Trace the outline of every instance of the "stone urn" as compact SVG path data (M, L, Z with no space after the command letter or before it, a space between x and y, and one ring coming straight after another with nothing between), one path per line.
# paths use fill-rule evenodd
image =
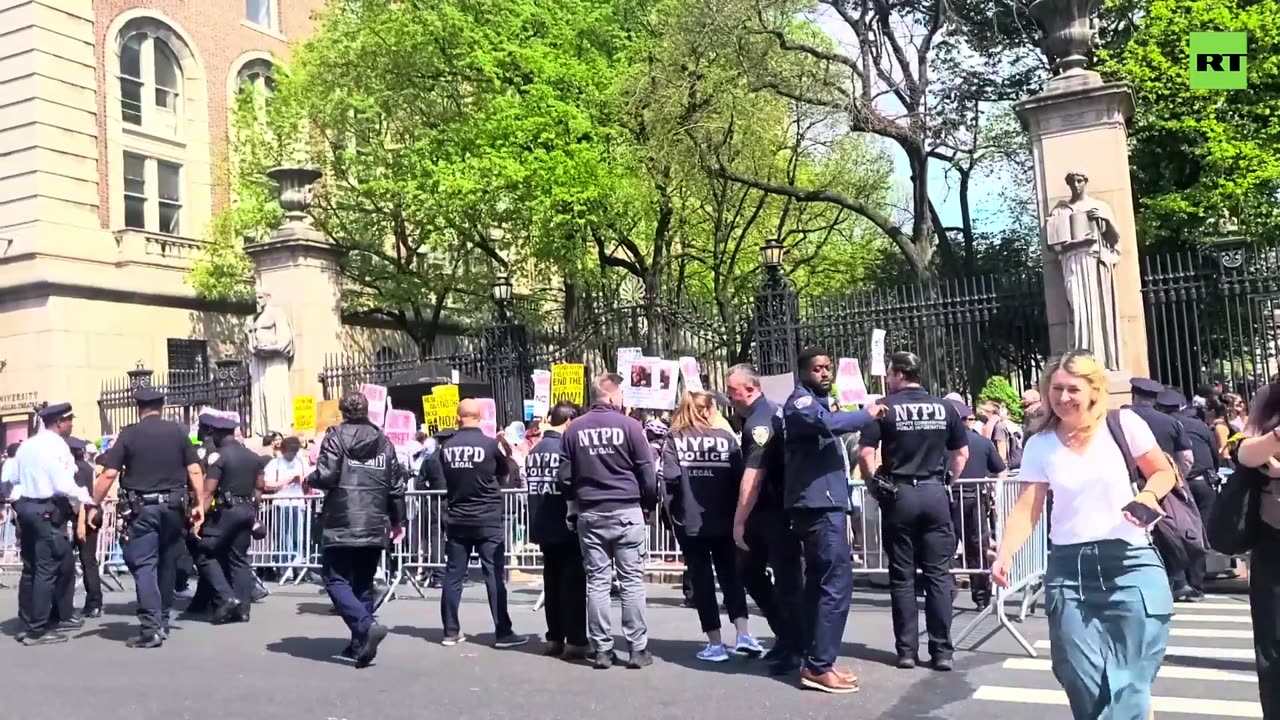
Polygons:
M313 185L322 177L322 173L316 169L301 167L278 167L267 171L267 176L279 185L278 198L279 203L284 210L287 222L294 223L300 222L305 223L307 219L307 210L311 207Z
M1041 48L1050 62L1055 75L1077 73L1085 70L1095 31L1091 19L1099 8L1102 0L1034 0L1027 9L1042 31Z

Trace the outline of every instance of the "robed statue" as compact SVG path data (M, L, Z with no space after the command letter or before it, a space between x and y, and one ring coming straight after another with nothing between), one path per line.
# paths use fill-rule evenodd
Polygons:
M257 310L249 332L249 345L252 353L250 364L252 399L252 431L259 436L271 431L286 433L291 429L293 409L289 375L291 362L294 354L292 330L286 312L270 303L271 295L259 290L256 295Z
M1115 297L1114 269L1119 258L1118 244L1119 240L1112 209L1105 203L1088 195L1086 190L1089 179L1083 172L1074 171L1067 174L1066 181L1071 193L1069 200L1059 201L1050 212L1046 224L1046 242L1061 262L1066 298L1069 307L1072 335L1069 349L1089 351L1109 369L1120 370L1120 352L1118 318Z

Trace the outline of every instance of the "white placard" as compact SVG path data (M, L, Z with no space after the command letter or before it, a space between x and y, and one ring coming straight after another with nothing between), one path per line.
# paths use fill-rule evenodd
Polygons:
M871 339L870 358L869 356L870 374L873 376L882 377L886 375L885 358L885 345L886 331L882 329L873 329Z

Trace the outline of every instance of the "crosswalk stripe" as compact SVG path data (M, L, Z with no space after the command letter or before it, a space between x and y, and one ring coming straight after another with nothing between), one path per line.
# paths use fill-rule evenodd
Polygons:
M1255 658L1255 649L1175 646L1167 646L1166 651L1166 656L1203 658L1208 659L1234 659L1251 660ZM1034 642L1035 649L1050 649L1050 643L1047 639Z
M1173 617L1173 622L1220 623L1245 624L1251 624L1251 617L1244 615L1225 615L1209 614L1187 613L1176 613Z
M1157 712L1247 718L1263 718L1262 711L1258 702L1214 700L1195 698L1152 696L1152 709ZM973 697L978 700L1068 706L1067 696L1061 691L984 685L979 687Z
M1158 677L1163 679L1178 680L1194 680L1251 683L1257 684L1256 674L1240 672L1233 672L1210 668L1188 667L1172 665L1165 665L1159 671ZM1031 658L1012 658L1003 663L1003 669L1052 672L1052 661L1047 659Z
M1253 635L1252 630L1231 630L1211 628L1175 628L1170 628L1170 635L1176 637L1226 638L1252 639Z
M1244 613L1248 613L1250 609L1250 605L1246 602L1223 602L1219 603L1211 602L1200 602L1198 603L1178 603L1175 609L1179 612L1186 611L1225 610L1236 611Z

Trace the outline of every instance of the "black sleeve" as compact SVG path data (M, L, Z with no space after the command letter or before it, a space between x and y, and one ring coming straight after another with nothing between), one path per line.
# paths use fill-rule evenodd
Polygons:
M199 464L199 458L197 452L197 447L192 443L188 437L182 434L181 439L184 446L184 464L189 467L194 464Z
M405 480L407 473L400 464L397 453L388 440L385 452L388 474L387 478L389 485L387 512L392 525L402 525L406 517L405 496L406 491Z
M569 432L563 436L560 449L560 458L557 473L556 483L562 494L568 501L576 500L573 472L573 448L576 444L576 434Z
M649 511L656 505L658 498L657 477L654 454L650 446L642 428L638 422L632 421L627 424L630 439L632 460L640 487L642 509Z
M880 445L882 438L882 425L885 421L884 415L868 425L861 431L859 442L860 446L864 448L876 448Z
M669 437L663 442L660 453L661 457L657 472L659 481L658 485L661 495L661 500L664 507L671 508L682 479L682 469L679 463L675 445Z
M746 468L758 469L764 465L765 448L772 439L771 431L763 444L758 442L756 437L758 428L770 429L768 425L748 425L743 428L744 446L746 445L746 440L750 439L750 445L743 448L743 457Z
M495 478L500 487L509 487L512 482L512 469L513 461L503 449L501 445L495 440L491 440L490 444L491 446L490 451L494 453L495 463ZM516 473L516 479L518 479L518 473Z
M206 479L215 483L221 480L224 469L224 460L220 453L218 459L208 465L206 473Z
M318 490L327 491L336 487L340 478L342 461L337 432L329 432L323 439L317 458L317 463L308 480L309 485Z
M98 462L105 469L114 470L118 472L123 470L125 457L127 453L128 440L131 434L127 432L122 432L116 439L116 440Z

